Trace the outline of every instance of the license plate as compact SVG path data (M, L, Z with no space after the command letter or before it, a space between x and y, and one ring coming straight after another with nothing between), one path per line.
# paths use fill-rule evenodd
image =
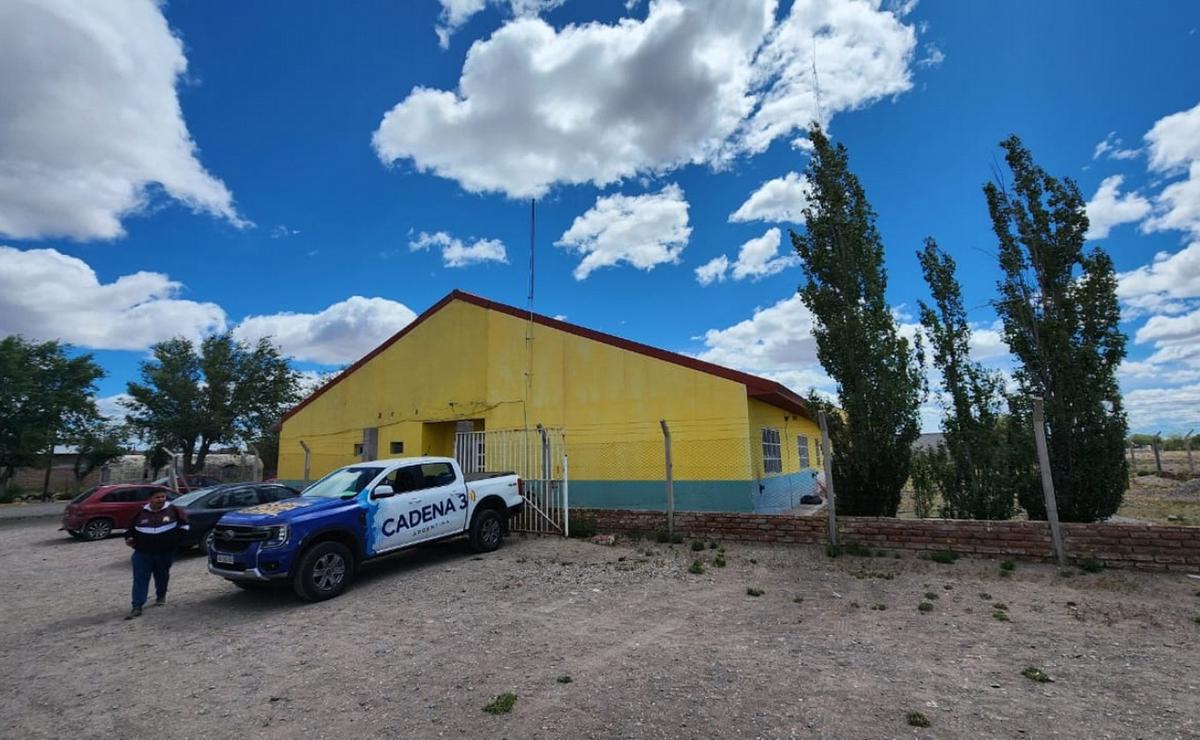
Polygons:
M234 559L232 555L224 554L216 554L216 562L219 564L234 564Z

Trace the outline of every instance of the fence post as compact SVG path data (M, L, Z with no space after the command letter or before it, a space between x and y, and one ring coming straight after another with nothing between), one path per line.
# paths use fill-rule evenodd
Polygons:
M562 460L562 469L563 473L562 490L563 527L564 537L570 538L569 527L569 478L568 455L564 452Z
M1039 397L1033 397L1033 418L1034 430L1048 521L1057 562L1061 566L1067 565L1067 561L1059 522L1045 433L1044 410L1044 400Z
M826 412L822 410L818 413L821 436L822 452L822 463L826 481L826 493L828 516L828 533L830 544L836 546L838 537L836 515L836 499L832 473L831 450Z
M1184 443L1186 451L1189 476L1194 475L1194 471L1192 453L1190 439L1194 430L1194 428L1184 435Z
M668 535L673 535L674 506L673 489L673 474L671 440L670 432L666 420L659 420L664 437L665 453L665 463L667 506L667 527Z
M311 451L307 444L303 440L299 440L300 445L304 451L304 464L303 468L304 472L304 482L307 487L310 480L310 469Z
M1163 470L1160 456L1161 436L1161 432L1157 432L1152 439L1152 450L1154 455L1157 474L1161 476Z

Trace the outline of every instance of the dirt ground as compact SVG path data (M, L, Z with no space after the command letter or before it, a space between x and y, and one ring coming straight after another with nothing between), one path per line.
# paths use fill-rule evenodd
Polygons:
M71 541L44 520L0 524L0 559L7 575L0 643L4 690L0 694L0 735L7 737L366 737L1001 737L1144 738L1200 737L1200 582L1182 576L1117 572L1065 575L1051 566L1020 564L1007 579L994 560L942 565L913 558L827 558L819 549L725 545L726 568L712 565L719 551L641 542L607 547L586 542L512 537L500 551L479 559L458 542L423 548L373 565L342 598L303 605L287 592L244 592L205 572L202 557L182 557L174 567L170 604L125 622L129 582L128 552L119 538L93 544ZM481 708L504 691L519 696L510 714L492 716ZM1038 684L1020 675L1030 665L1044 670L1054 682ZM921 730L905 723L908 711L925 714L932 726ZM697 554L708 564L703 575L687 572Z

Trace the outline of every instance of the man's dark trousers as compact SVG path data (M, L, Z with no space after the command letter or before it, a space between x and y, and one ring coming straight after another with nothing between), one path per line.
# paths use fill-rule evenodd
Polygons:
M166 597L170 570L173 561L174 553L170 551L164 552L144 552L135 550L131 557L133 572L132 601L132 607L136 609L143 607L147 600L150 578L154 577L156 596L160 600Z

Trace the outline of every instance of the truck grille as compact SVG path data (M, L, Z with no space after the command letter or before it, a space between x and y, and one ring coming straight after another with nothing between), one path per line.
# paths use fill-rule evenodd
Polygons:
M228 552L240 552L245 550L251 542L264 541L269 537L269 528L232 525L220 525L213 529L213 549Z

